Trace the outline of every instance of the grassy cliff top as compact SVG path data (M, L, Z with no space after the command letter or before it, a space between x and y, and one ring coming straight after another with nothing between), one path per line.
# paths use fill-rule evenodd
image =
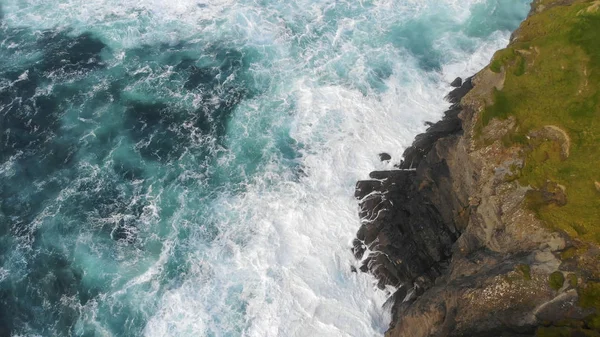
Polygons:
M516 171L521 185L534 187L534 191L529 196L529 203L538 216L554 229L564 231L572 237L589 242L600 243L600 1L573 1L546 0L535 2L532 14L520 27L509 47L496 53L489 68L493 72L504 75L504 82L500 90L496 89L493 95L493 103L484 110L479 118L477 127L481 132L494 118L501 119L513 118L516 124L503 139L505 146L521 146L526 156L524 166Z
M523 165L515 165L512 179L518 179L520 185L532 187L527 196L527 204L543 222L553 229L565 233L579 243L563 252L561 258L565 260L576 258L578 267L575 274L588 275L585 281L577 286L580 307L595 309L595 313L588 316L582 322L568 321L561 327L541 327L536 335L541 337L570 336L575 332L582 336L600 336L600 284L598 280L600 273L600 259L595 252L600 242L600 0L536 0L532 6L532 14L515 33L509 47L496 53L486 73L495 81L492 95L484 99L487 104L475 124L475 134L478 143L490 142L485 137L499 127L508 129L501 140L505 147L517 147L522 150Z

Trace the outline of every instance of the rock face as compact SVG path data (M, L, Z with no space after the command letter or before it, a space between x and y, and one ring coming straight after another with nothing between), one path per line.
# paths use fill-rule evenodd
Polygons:
M373 172L369 175L371 179L358 182L355 195L360 201L362 225L354 242L354 254L360 260L368 248L370 252L364 260L362 270L370 270L379 278L381 286L388 285L398 286L407 280L428 284L441 275L451 255L452 246L459 236L460 230L455 226L464 226L464 214L469 202L466 192L459 196L451 187L453 183L447 160L462 131L461 124L458 115L462 109L458 103L473 85L468 79L463 86L449 94L449 100L455 103L442 120L429 128L427 133L418 136L413 146L406 150L398 170ZM450 207L442 208L435 205L443 201ZM459 222L462 215L463 223Z
M486 68L451 92L447 98L453 104L442 119L416 138L412 146L405 151L397 170L372 172L369 179L357 183L355 195L359 201L361 224L353 244L354 255L362 262L361 271L374 273L381 287L391 285L398 289L393 298L393 319L387 337L475 336L479 337L538 336L600 336L600 313L594 301L600 302L600 265L597 246L580 242L567 234L549 229L527 205L528 196L533 192L539 193L546 202L559 206L568 202L562 186L549 182L543 189L534 191L529 187L520 185L513 175L525 166L522 148L503 146L502 139L515 125L515 119L495 120L476 132L478 114L484 109L492 93L504 84L502 76ZM550 127L551 136L566 143L563 136ZM534 1L532 9L539 11L540 1ZM561 152L568 157L568 147ZM477 143L477 137L486 141Z

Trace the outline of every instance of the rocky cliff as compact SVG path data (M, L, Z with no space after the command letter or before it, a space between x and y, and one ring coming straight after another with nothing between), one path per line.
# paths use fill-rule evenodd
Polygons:
M529 17L513 35L509 46L495 55L491 64L448 95L452 106L441 121L433 125L406 150L397 171L371 172L370 179L358 182L355 195L359 201L361 225L354 243L354 254L362 263L361 270L373 273L379 280L380 286L392 285L399 289L393 296L393 322L386 336L423 337L430 336L600 336L600 148L600 1L554 0L535 0Z

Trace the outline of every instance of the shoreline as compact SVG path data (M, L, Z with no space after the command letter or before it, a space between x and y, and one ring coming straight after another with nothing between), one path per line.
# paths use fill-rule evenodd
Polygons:
M539 18L580 4L572 0L551 3L534 0L529 16L512 35L507 49L498 51L488 66L448 94L447 99L452 105L439 122L430 125L426 132L416 136L412 146L406 149L397 170L371 172L369 179L357 182L355 196L359 202L361 225L353 242L353 253L361 263L360 271L374 274L380 288L390 285L398 289L392 296L392 321L386 337L465 336L600 336L600 328L596 322L600 308L585 303L596 301L600 264L597 258L600 248L595 244L551 227L530 206L531 195L540 195L545 205L563 206L567 204L565 188L553 182L540 187L522 184L519 175L532 162L528 155L537 149L535 139L542 137L558 143L562 160L569 156L570 138L565 130L553 125L534 129L527 137L532 140L528 145L506 142L518 128L515 117L482 119L497 100L496 95L506 89L509 68L515 63L505 63L504 53L522 39L523 29ZM520 67L535 66L533 62Z

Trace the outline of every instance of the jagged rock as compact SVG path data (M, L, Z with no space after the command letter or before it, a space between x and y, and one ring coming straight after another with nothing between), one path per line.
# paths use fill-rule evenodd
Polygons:
M528 144L504 145L505 136L519 127L517 119L511 117L490 122L483 128L477 123L482 111L493 102L495 92L504 88L506 73L495 73L487 67L473 77L467 79L446 97L453 104L441 121L430 125L426 133L417 136L412 146L405 151L397 170L371 172L369 180L358 182L355 195L359 200L361 224L353 246L354 253L361 262L360 271L372 273L379 281L379 286L394 285L400 289L391 298L393 320L385 337L422 337L475 336L479 337L584 336L598 336L596 318L600 313L594 302L600 287L600 247L563 231L554 230L541 221L536 211L542 207L557 208L568 204L566 187L549 180L542 186L521 186L519 180L506 178L526 168L526 146L550 142L555 159L567 161L571 145L568 129L547 125L527 133ZM574 279L557 286L550 275L565 275ZM574 0L543 2L548 6L569 6ZM586 228L572 224L574 230L586 236ZM542 0L533 0L532 8L540 10ZM520 39L518 32L511 37L511 42ZM600 192L600 182L593 180L595 188Z
M540 202L561 206L567 203L565 187L550 181L542 189L521 188L498 175L499 168L512 166L521 160L518 149L504 149L496 142L477 151L472 147L473 119L477 106L462 106L458 103L474 86L470 78L447 97L453 104L441 121L434 124L423 134L417 136L412 146L405 151L397 170L371 172L370 180L358 181L354 195L359 199L361 226L357 233L353 249L355 256L362 261L359 271L372 273L379 281L378 286L393 285L400 289L393 297L392 314L394 319L386 337L444 337L448 336L509 337L532 336L540 326L558 324L565 318L580 321L592 311L577 307L577 293L570 288L556 290L549 287L548 276L561 268L573 268L557 259L557 254L567 246L566 237L546 229L534 215L521 207L528 193L539 193ZM594 270L593 260L598 251L590 249L582 259L590 263L589 270Z
M461 87L462 85L462 79L461 77L457 77L456 79L452 81L450 85L453 87L458 88L456 87Z
M415 140L412 146L405 150L403 154L403 161L398 167L404 169L409 169L418 167L419 163L432 148L436 142L438 140L449 135L458 135L462 130L459 114L462 110L459 104L460 100L473 88L471 78L467 78L464 82L462 86L449 93L446 98L453 104L449 110L444 113L444 117L439 121L428 128L427 132L416 136Z
M461 86L451 91L446 97L446 98L450 103L455 104L457 108L459 104L462 99L468 92L472 90L474 86L472 81L472 77L470 77L465 80L464 81Z
M452 246L460 234L454 222L458 215L455 209L462 209L468 206L466 194L461 200L456 199L449 170L444 156L447 150L458 140L458 136L462 130L458 116L461 110L460 106L455 103L445 114L444 118L430 127L427 133L418 136L413 146L407 149L404 154L404 160L399 166L399 170L370 172L371 180L359 181L356 186L355 197L360 200L360 214L362 225L357 234L353 250L356 258L362 258L367 247L373 253L363 261L362 270L370 270L382 283L397 286L402 283L419 283L421 290L425 288L441 275L451 254ZM449 99L458 102L472 87L470 80L466 80L464 86L452 92ZM440 209L437 204L441 197L448 202L448 208ZM440 182L436 184L426 184L432 181Z

